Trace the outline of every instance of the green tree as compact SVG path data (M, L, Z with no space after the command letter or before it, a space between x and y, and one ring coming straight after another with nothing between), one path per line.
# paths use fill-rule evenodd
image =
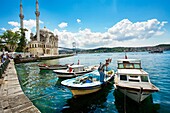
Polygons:
M20 38L17 49L15 50L18 52L24 52L25 50L27 41L25 35L25 31L29 31L26 29L22 29L21 27L20 32Z
M2 42L3 41L7 43L5 44L8 44L12 47L16 46L16 45L18 42L20 38L20 33L18 31L14 32L10 30L5 31L0 37Z

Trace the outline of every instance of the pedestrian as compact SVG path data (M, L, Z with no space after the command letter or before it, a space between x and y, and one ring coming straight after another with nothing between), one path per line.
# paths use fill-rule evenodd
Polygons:
M104 70L105 71L104 67L105 69L105 66L107 70L107 65L108 67L109 63L107 59L105 64L101 64L100 62L100 65L98 69L98 70L100 74L100 82L102 82L103 84L105 76Z
M1 56L1 60L2 64L4 62L3 55L4 57L4 53L2 53Z

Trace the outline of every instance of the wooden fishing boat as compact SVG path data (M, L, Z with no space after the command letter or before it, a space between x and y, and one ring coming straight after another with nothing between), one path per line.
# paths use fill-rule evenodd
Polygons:
M153 51L149 51L149 53L163 53L163 51L161 50L157 50Z
M68 65L68 68L67 69L57 70L53 70L53 72L57 74L57 77L62 78L70 78L82 75L93 71L97 69L99 67L97 66L91 66L77 65Z
M67 69L68 65L67 64L63 65L50 65L44 64L40 64L38 65L40 70L56 70L63 69Z
M74 97L75 95L75 97L89 94L99 91L102 87L102 85L106 83L113 78L114 74L114 70L111 70L106 72L105 71L106 75L104 79L104 82L100 82L100 75L98 71L99 70L95 70L95 71L85 74L85 75L70 79L65 80L60 83L70 89L73 95Z
M143 70L141 66L141 60L137 59L121 59L117 61L118 65L118 69L115 75L114 82L115 82L114 87L121 92L126 95L133 100L139 103L149 96L151 93L159 91L159 88L158 88L150 82L149 76L148 73Z

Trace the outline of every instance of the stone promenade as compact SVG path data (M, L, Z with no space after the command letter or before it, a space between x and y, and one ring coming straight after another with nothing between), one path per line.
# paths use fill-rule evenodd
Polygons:
M40 112L27 97L22 90L19 82L17 74L15 68L14 61L12 60L10 60L10 62L5 72L5 74L3 74L3 78L0 79L0 113L40 113Z

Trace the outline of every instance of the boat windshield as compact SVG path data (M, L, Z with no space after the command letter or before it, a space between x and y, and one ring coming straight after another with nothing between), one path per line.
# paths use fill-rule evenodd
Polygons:
M77 67L79 68L74 68L74 72L77 72L84 71L84 67Z
M141 69L141 64L139 63L118 63L118 69Z

